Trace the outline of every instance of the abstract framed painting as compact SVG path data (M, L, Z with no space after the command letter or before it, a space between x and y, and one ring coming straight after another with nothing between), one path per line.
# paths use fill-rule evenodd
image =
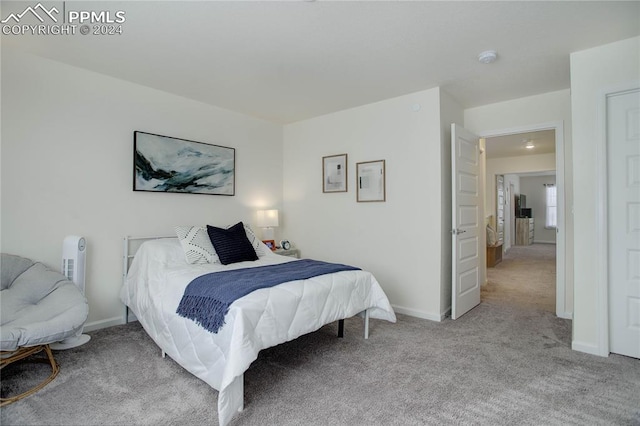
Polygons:
M133 191L140 191L201 194L234 196L235 192L235 149L221 146L138 131L134 131L134 154Z

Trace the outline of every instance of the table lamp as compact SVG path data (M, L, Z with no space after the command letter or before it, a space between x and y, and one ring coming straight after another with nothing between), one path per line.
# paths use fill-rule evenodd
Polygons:
M263 228L262 235L262 240L274 240L274 232L273 227L277 227L279 224L278 214L278 210L257 210L257 227Z

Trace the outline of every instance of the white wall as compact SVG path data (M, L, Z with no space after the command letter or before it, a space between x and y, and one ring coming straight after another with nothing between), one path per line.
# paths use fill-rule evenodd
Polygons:
M600 185L603 168L601 166L606 156L603 151L605 130L605 94L640 86L640 36L599 47L571 54L571 82L574 150L573 155L573 179L576 183L574 191L575 225L574 245L575 249L575 305L573 327L573 349L604 355L608 355L608 317L606 291L607 281L601 249L606 242L606 234L602 240L604 204Z
M546 191L545 184L556 184L556 179L555 175L547 176L520 176L520 193L526 195L526 207L531 208L534 220L534 243L551 243L555 244L556 240L556 233L555 229L549 229L545 228L546 214Z
M33 258L59 269L63 236L77 234L87 237L88 247L86 294L90 304L89 325L96 327L116 323L123 317L124 309L118 298L121 281L121 238L126 235L171 235L175 224L226 224L238 220L251 221L256 207L282 207L282 127L152 89L40 58L15 52L2 45L2 219L2 251ZM236 195L232 197L183 194L132 192L133 130L140 130L236 148Z
M572 156L573 145L572 140L571 91L567 89L488 105L465 110L465 119L464 126L479 135L489 135L496 134L502 130L514 129L556 122L562 122L564 131L564 189L565 233L566 245L564 250L565 264L565 295L564 312L568 317L573 311L573 287L574 283L573 270L574 254L572 242L574 225L572 216L573 198L572 162L567 160Z
M440 312L442 253L442 197L440 91L436 88L287 125L284 129L284 208L288 217L283 225L284 235L296 244L304 257L354 264L373 272L398 312L439 320ZM378 203L356 203L355 166L357 162L386 159L386 183L387 201ZM322 193L322 156L348 153L348 193ZM422 106L417 112L412 109L415 104Z

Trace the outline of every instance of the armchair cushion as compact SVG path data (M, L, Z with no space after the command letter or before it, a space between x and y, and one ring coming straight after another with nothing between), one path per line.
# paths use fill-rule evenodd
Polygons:
M34 264L32 260L18 256L5 254L2 254L1 260L0 277L0 290L4 290L10 286L16 278Z
M74 283L61 274L38 262L33 263L22 257L2 254L2 289L0 293L0 351L12 351L20 347L26 347L53 343L75 335L81 331L88 314L88 302ZM5 279L12 282L7 282L5 288Z

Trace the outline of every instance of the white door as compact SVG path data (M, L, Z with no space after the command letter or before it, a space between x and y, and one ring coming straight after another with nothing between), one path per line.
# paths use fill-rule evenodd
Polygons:
M457 319L480 303L481 268L480 261L480 251L486 248L480 247L481 233L485 230L481 222L480 155L479 138L462 127L452 123L452 274L452 319Z
M510 183L509 188L509 193L508 204L505 217L506 227L508 230L508 236L506 237L508 242L506 249L508 249L515 244L515 188L513 183Z
M610 351L631 357L640 358L640 89L610 96L607 99L608 195L608 224L609 234L608 247L610 338Z
M504 230L505 212L505 194L504 175L496 175L496 226L497 238L499 242L504 244L504 240L505 234Z

